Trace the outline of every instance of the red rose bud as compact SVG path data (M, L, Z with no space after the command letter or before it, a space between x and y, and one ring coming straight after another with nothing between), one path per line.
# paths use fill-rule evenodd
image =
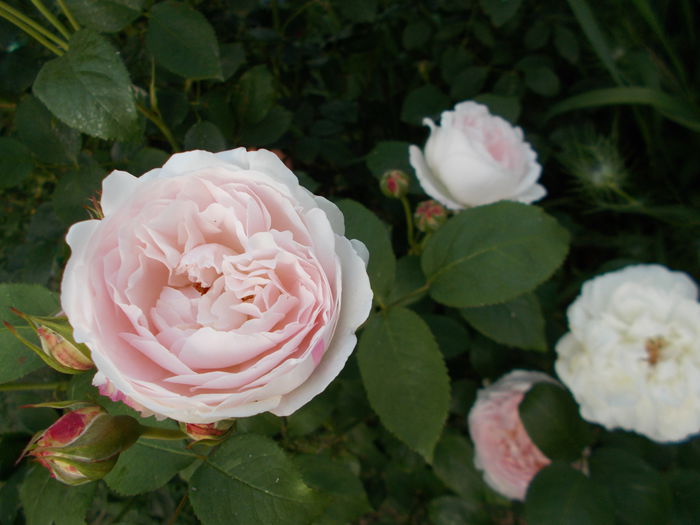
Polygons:
M399 170L389 170L383 174L380 183L380 188L383 194L390 198L402 199L407 194L410 181L408 175Z
M25 314L13 308L12 312L23 318L36 333L40 341L40 348L23 337L10 325L5 323L6 328L28 347L42 358L46 364L61 372L71 374L79 373L93 368L94 364L90 357L90 352L86 345L76 343L73 339L73 330L65 317L42 317Z
M434 200L428 200L420 203L417 207L414 216L416 227L423 232L431 232L437 230L447 219L447 211L441 204Z
M143 429L135 419L129 416L111 416L99 406L90 405L65 414L46 430L35 435L22 455L30 455L36 458L38 462L49 470L52 477L66 484L77 485L102 478L114 467L120 453L131 446L141 434Z
M195 441L219 441L225 437L232 429L235 423L235 419L229 419L207 424L197 424L180 422L179 425L182 432L186 434L191 439Z

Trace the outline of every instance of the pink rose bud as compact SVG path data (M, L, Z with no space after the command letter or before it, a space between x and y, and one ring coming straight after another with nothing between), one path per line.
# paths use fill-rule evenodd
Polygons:
M518 407L525 394L535 383L544 381L555 382L552 378L541 372L514 370L491 385L480 390L468 418L470 434L475 448L475 466L484 471L484 479L491 488L510 499L523 500L530 482L539 471L550 463L549 459L537 448L528 435L520 418Z
M423 232L431 232L437 230L447 219L447 211L441 204L434 200L428 200L420 203L417 207L414 216L416 227Z
M66 413L46 430L35 435L22 455L30 455L36 458L38 462L49 470L52 477L68 485L77 485L103 478L114 467L120 453L132 445L142 432L142 428L135 419L128 416L111 416L99 406L91 405Z
M225 437L233 428L235 423L235 419L229 419L207 424L197 424L180 422L179 425L182 432L186 434L191 439L195 441L219 441Z
M390 198L401 199L407 194L410 181L407 174L399 170L389 170L383 174L380 183L380 189L384 195Z
M73 330L65 317L42 317L29 315L12 308L13 313L23 318L35 332L39 339L41 348L32 343L19 334L10 324L4 323L6 328L29 348L40 356L44 362L59 372L75 374L94 368L94 364L91 359L89 349L83 344L76 343L73 338Z

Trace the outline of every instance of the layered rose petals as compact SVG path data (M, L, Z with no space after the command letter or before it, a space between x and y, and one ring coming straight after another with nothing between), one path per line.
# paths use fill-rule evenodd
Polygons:
M165 165L138 178L116 170L103 181L103 220L75 224L67 237L73 252L64 276L61 301L79 341L87 342L98 369L96 384L108 384L129 402L160 415L192 423L206 423L268 411L287 416L323 390L341 369L355 344L355 330L367 317L371 304L364 246L343 236L343 216L333 204L308 192L274 154L264 150L248 152L242 148L217 154L197 151L174 155Z

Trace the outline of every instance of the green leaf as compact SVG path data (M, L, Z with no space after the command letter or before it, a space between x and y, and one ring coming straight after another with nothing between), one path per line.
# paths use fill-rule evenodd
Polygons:
M303 481L295 466L272 440L259 435L246 434L232 436L213 452L195 472L190 480L190 499L195 512L204 525L238 524L243 525L307 525L320 511L319 498Z
M157 4L152 9L146 36L146 45L158 64L173 73L189 79L224 79L220 61L220 51L215 32L211 25L203 15L185 3L168 0Z
M241 43L229 43L220 45L221 65L223 80L225 81L232 77L245 62L246 60L246 56L245 51Z
M433 525L490 525L493 523L483 511L476 509L467 502L459 498L451 496L443 496L433 500L429 503L428 510L430 521Z
M27 284L0 284L0 320L11 323L23 337L38 344L38 340L32 329L25 325L24 321L12 313L9 308L14 307L24 312L40 316L55 314L60 308L56 294L39 285ZM0 384L18 379L44 365L43 361L4 327L0 327Z
M446 432L436 447L433 467L436 475L444 484L460 496L464 502L468 503L469 507L474 510L479 508L484 498L485 487L482 479L482 475L474 466L474 452L472 444L465 438L456 433Z
M579 53L579 45L575 34L567 28L563 26L558 25L555 27L554 38L554 45L560 55L571 63L575 63L578 61Z
M569 111L614 105L649 105L671 120L692 130L700 132L700 110L692 103L683 101L656 89L641 87L619 87L589 91L566 99L555 104L545 116L549 118Z
M396 303L397 306L406 306L414 303L424 298L427 294L427 288L423 288L427 282L420 266L420 257L416 255L407 255L397 260L396 268L396 277L386 303L392 304ZM420 292L416 293L414 292L422 288ZM438 344L440 340L438 336Z
M505 302L534 289L551 275L562 263L568 250L569 235L555 220L537 207L508 201L467 209L450 219L429 239L421 260L423 270L430 284L430 294L437 302L456 307L471 307Z
M4 137L0 137L0 188L9 188L20 184L30 175L34 167L34 161L30 150L23 144L15 139Z
M358 239L364 243L370 253L370 257L367 269L372 289L379 299L386 296L394 281L396 262L391 243L388 230L384 223L379 219L368 209L356 201L346 199L336 203L345 217L345 237Z
M293 113L275 104L263 119L255 124L248 125L241 129L239 136L241 144L258 147L270 145L280 139L288 130L292 122Z
M673 471L668 474L668 480L673 497L674 502L672 513L671 525L695 525L700 514L700 471L687 469Z
M20 488L20 499L23 507L27 525L85 525L85 516L92 503L98 484L92 483L79 486L68 486L52 479L48 471L39 465L35 465L29 472Z
M567 465L558 463L554 463L539 472L529 485L525 505L525 519L529 525L615 525L613 508L605 492L583 474Z
M359 23L367 23L371 22L375 19L377 8L377 0L354 0L351 2L341 1L336 4L336 6L344 16L346 16L351 21Z
M265 65L257 65L247 70L241 77L237 85L234 97L234 104L242 132L244 127L262 121L275 104L277 97L274 85L274 78Z
M42 67L34 83L34 93L48 108L56 116L71 127L93 136L105 139L130 139L139 131L138 119L128 72L118 53L105 38L91 30L86 29L75 33L71 38L69 44L70 48L64 55L48 62Z
M532 293L527 293L501 304L461 309L461 314L472 326L484 335L503 345L546 352L547 346L545 335L545 323L537 296Z
M226 140L218 127L210 121L199 121L190 128L185 135L184 144L186 150L193 150L200 149L213 152L218 152L226 149Z
M466 69L457 74L450 86L450 97L455 100L467 100L474 97L480 92L484 85L488 76L489 68L480 66L473 66Z
M90 0L66 0L67 7L81 25L97 31L110 33L120 31L140 16L144 4L144 0L102 0L98 1Z
M519 406L519 414L527 433L538 448L552 460L560 460L570 462L580 459L584 448L592 441L593 435L590 425L580 418L578 406L568 391L556 384L542 382L534 385L525 395Z
M502 117L512 123L517 122L521 109L520 103L518 98L514 96L506 96L488 93L475 96L473 100L487 106L491 113Z
M53 116L49 110L36 98L32 96L28 96L19 103L16 110L15 121L17 132L17 136L24 144L30 148L40 162L51 164L64 164L68 162L75 163L81 147L81 136L77 131L67 126Z
M327 389L323 394L316 397L289 416L287 418L287 434L291 437L297 437L304 436L313 432L329 421L332 412L335 407L335 402L334 389Z
M493 25L498 27L504 24L514 16L518 10L523 0L480 0L481 7L490 18Z
M14 284L2 283L0 286L0 321L6 321L14 325L24 325L23 321L8 309L13 307L25 313L40 316L48 316L56 314L60 309L57 294L39 285L18 283Z
M450 107L450 100L443 92L433 85L426 85L410 91L404 100L401 112L401 120L407 123L417 125L422 125L424 118L429 118L438 119L441 112Z
M353 522L368 512L372 510L362 483L344 462L321 455L303 455L295 457L294 461L308 486L318 491L329 500L324 514L318 519L313 521L314 525L341 525Z
M422 316L427 323L435 337L438 344L446 359L453 358L466 352L469 346L469 335L463 324L453 318L442 315L428 314Z
M394 308L385 313L372 317L363 332L358 347L358 360L362 377L372 409L378 414L384 426L411 448L422 455L429 463L432 459L433 450L439 438L446 419L450 400L449 379L442 355L427 325L416 313L403 308Z
M190 465L197 459L197 455L187 449L184 441L163 441L141 438L135 445L120 454L118 461L112 470L104 479L108 486L113 490L122 495L135 495L158 489L167 483L173 476Z
M591 479L602 486L611 496L619 523L630 525L654 525L666 523L672 506L672 497L669 485L661 474L632 453L618 448L600 448L595 451L589 460Z
M385 172L393 169L397 169L408 173L412 172L408 152L410 144L406 142L394 141L383 141L378 143L366 157L366 163L368 168L373 175L378 178L382 176Z
M622 84L622 77L617 67L605 37L597 22L593 13L586 0L567 0L583 31L599 58L606 68L617 84Z
M430 37L432 32L432 27L426 20L417 20L407 25L404 29L402 35L402 44L407 49L418 49L426 44Z
M541 67L529 68L525 72L525 81L527 85L531 90L540 95L550 97L556 95L559 91L560 87L560 83L558 78L551 68L544 66L539 66Z
M161 167L166 162L170 155L164 151L156 148L146 147L138 151L130 160L128 164L128 172L136 176L139 176L152 169Z
M101 182L106 174L104 169L91 157L84 155L77 167L69 170L60 177L52 201L53 207L56 214L66 226L82 220L90 219L87 209L90 197L97 196L101 186Z

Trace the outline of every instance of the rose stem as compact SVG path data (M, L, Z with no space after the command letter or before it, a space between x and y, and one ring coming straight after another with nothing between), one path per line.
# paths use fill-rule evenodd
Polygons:
M176 430L161 428L146 426L141 425L142 432L141 437L152 439L169 440L175 440L186 439L188 436L179 430Z
M413 217L411 212L410 205L406 196L404 194L401 199L405 215L407 226L407 238L409 246L409 253L413 253L416 247L415 243L414 234Z

